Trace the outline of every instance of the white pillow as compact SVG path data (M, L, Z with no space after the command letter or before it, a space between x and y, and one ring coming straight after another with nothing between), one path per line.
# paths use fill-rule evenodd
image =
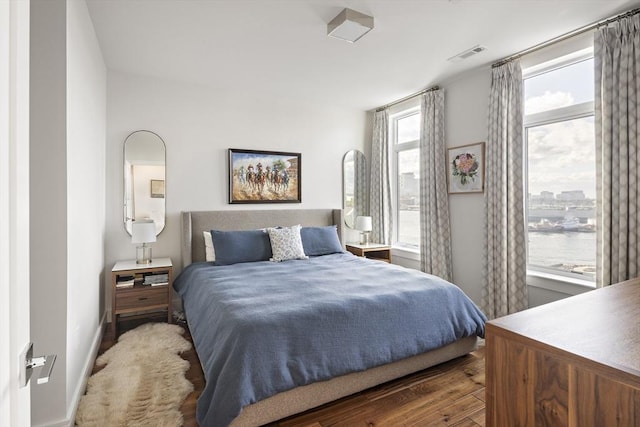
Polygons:
M203 231L203 235L205 244L205 259L207 262L211 262L215 261L215 253L212 238L211 232L209 231Z
M300 231L302 226L296 225L291 227L273 228L268 228L267 230L270 238L272 251L272 258L269 260L277 262L294 259L308 259L304 252Z

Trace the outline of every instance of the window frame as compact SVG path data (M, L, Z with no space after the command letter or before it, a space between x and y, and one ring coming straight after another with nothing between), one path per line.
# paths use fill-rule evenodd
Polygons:
M588 101L580 103L527 115L523 115L523 166L524 194L528 195L528 137L530 128L588 117L595 117L595 101ZM546 280L593 288L595 287L595 278L575 273L529 264L528 257L529 247L528 240L528 229L527 224L528 220L529 202L528 197L524 197L525 221L527 269L527 280L535 283ZM523 94L524 96L524 80L594 58L593 47L589 47L541 64L534 65L522 71Z
M389 129L389 137L391 156L391 167L390 169L392 193L392 215L393 221L392 246L399 249L419 253L421 246L399 241L400 232L399 219L400 196L399 165L399 153L405 151L416 149L420 150L420 135L422 131L420 126L418 139L406 142L398 143L397 139L398 135L398 121L414 115L421 115L421 109L420 105L416 105L410 106L408 105L389 115L390 126Z

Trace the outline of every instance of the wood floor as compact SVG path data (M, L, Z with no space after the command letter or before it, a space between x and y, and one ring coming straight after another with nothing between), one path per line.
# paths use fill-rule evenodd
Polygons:
M310 427L343 426L481 426L485 426L484 377L484 347L482 344L477 351L457 359L347 397L312 410L271 424L270 427L282 427L301 426ZM188 380L194 384L194 392L188 396L182 406L185 427L197 427L196 416L196 401L204 386L204 377L195 350L193 349L181 355L192 364L186 375ZM114 344L113 338L108 332L103 339L100 352L104 351ZM132 322L128 324L121 324L121 331L129 330L141 322ZM191 342L191 338L187 329L185 336Z

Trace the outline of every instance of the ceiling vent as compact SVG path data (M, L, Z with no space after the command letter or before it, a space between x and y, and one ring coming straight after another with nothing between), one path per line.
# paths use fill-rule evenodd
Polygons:
M452 57L448 58L448 61L455 62L457 62L468 58L474 55L484 51L488 49L485 46L477 45L456 55Z

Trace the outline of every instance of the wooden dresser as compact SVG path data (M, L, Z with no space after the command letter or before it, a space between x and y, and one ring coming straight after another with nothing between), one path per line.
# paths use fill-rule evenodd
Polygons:
M572 426L577 427L600 426L640 426L640 278L607 287L490 321L486 327L486 425L503 427L522 426Z

